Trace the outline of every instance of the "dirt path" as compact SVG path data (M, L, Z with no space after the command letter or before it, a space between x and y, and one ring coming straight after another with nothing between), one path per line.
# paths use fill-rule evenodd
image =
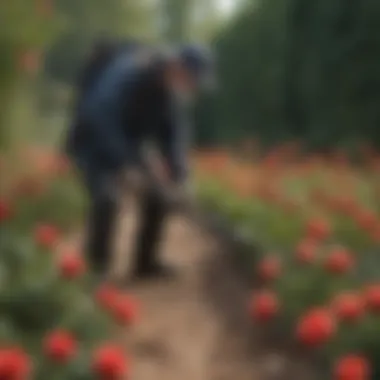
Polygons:
M178 268L181 277L170 283L154 283L136 286L128 290L137 296L142 305L142 321L131 331L125 334L130 353L134 361L131 380L310 380L314 379L306 366L272 347L263 347L255 337L257 333L248 319L245 310L249 292L214 241L204 236L192 225L180 218L176 218L169 222L166 238L162 247L163 259ZM125 268L126 264L122 263L125 252L131 249L126 245L135 227L134 217L126 217L121 227L123 231L119 246L115 269Z

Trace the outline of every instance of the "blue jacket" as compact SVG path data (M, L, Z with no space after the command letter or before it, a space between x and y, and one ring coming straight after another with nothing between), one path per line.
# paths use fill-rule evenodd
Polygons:
M149 64L138 61L134 55L126 53L117 55L108 65L81 100L75 120L69 132L68 144L67 149L69 154L91 184L96 187L104 176L120 170L124 165L140 165L143 161L141 149L144 142L148 140L155 142L162 154L166 159L173 180L182 180L187 174L187 159L188 129L180 108L173 100L163 84L161 75L163 64L153 59Z

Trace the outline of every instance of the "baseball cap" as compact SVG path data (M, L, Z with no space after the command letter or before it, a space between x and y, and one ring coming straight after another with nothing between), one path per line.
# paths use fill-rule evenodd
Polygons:
M215 64L213 55L210 49L204 46L194 44L184 45L185 46L180 47L179 52L179 57L187 69L190 71L201 87L207 90L211 90L215 88L216 84L215 71Z

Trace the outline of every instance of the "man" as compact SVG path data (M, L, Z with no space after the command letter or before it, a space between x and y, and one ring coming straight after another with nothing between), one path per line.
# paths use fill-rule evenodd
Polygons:
M94 45L77 80L77 101L75 105L75 111L74 124L72 127L66 142L66 149L71 156L76 151L76 147L80 145L86 136L85 130L86 126L86 119L80 111L82 102L86 97L87 92L90 92L94 83L95 83L102 71L119 52L131 52L136 48L136 44L134 41L122 42L107 38L100 38Z
M95 272L102 274L107 267L109 258L117 208L116 199L114 195L115 186L123 172L129 173L130 182L136 181L138 170L148 172L143 148L146 142L154 142L161 154L162 160L161 166L167 169L154 174L158 179L159 184L170 192L183 186L187 177L187 154L188 132L185 120L186 109L209 79L212 72L212 59L206 48L190 45L169 53L142 48L119 50L100 71L80 101L76 116L81 123L75 122L69 134L68 151L82 173L91 198L91 207L89 219L89 231L87 252L90 264ZM157 257L157 250L164 219L167 211L158 192L151 188L144 196L142 203L142 224L136 240L135 275L139 277L160 276L170 274L170 270L161 264ZM82 125L82 135L81 139L71 138L77 133L78 125Z

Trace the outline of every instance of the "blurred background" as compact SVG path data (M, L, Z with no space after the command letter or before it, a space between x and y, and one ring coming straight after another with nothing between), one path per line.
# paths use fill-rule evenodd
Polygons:
M317 368L324 371L322 376L302 375L280 373L275 379L296 379L373 380L380 379L380 164L380 2L376 0L15 0L0 2L0 229L2 241L0 253L0 373L11 356L27 374L28 353L38 365L36 379L49 380L56 347L66 349L63 361L74 355L73 336L48 336L50 344L41 346L41 339L54 327L70 332L91 351L112 334L115 321L124 328L132 323L133 301L123 299L117 310L108 303L114 294L107 288L94 299L86 287L75 288L67 280L83 278L84 261L71 250L54 266L41 252L53 250L81 231L85 204L82 194L66 160L60 155L62 138L69 122L75 98L77 74L94 42L103 35L118 39L130 38L153 44L193 41L211 44L217 59L219 85L217 94L202 98L194 111L194 148L191 153L199 203L205 212L215 215L227 225L229 233L249 247L235 255L256 284L260 285L249 300L249 317L254 326L267 324L278 338L294 341L318 354ZM93 379L87 357L60 373L59 379ZM101 305L109 312L103 321L95 306L81 310L83 298ZM2 341L20 347L24 353L4 352ZM161 314L157 304L151 318ZM106 355L101 351L96 358L101 362ZM190 250L194 240L183 246ZM198 302L202 297L192 288ZM197 272L205 274L198 262ZM3 379L28 379L17 376ZM79 311L71 318L73 308ZM178 299L190 296L185 292Z
M314 149L325 149L333 146L352 147L367 140L375 144L379 142L377 127L379 116L377 101L379 95L378 42L377 28L379 13L377 2L368 0L348 4L337 0L311 3L303 0L211 0L206 2L197 0L132 0L90 1L19 0L1 6L1 63L2 87L1 92L2 146L18 134L47 139L59 136L59 124L67 112L67 106L72 98L76 75L87 52L96 38L105 35L117 38L135 38L152 43L194 40L213 44L219 62L220 90L216 100L204 99L197 116L197 143L204 145L224 144L254 137L269 145L288 140L301 139ZM17 125L24 116L28 121L28 131L15 127L10 128L10 119ZM38 121L35 130L32 125L40 116L50 121L46 124ZM26 115L31 112L37 113L32 119Z
M69 106L75 94L76 79L88 52L97 40L106 36L114 40L131 38L143 42L150 43L181 42L187 40L210 42L215 39L237 8L237 2L226 0L205 2L197 0L182 1L164 0L149 0L137 1L133 0L89 1L22 0L1 5L1 81L1 145L5 146L22 138L34 138L42 142L55 141L62 131L63 120L68 116Z

